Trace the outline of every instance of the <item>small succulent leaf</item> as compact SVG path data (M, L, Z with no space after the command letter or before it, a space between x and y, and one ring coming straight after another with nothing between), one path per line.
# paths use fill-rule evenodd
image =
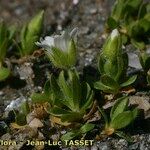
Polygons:
M130 124L134 119L134 117L132 111L125 111L119 114L112 120L111 121L110 126L116 130L119 129L124 128Z
M67 114L71 113L69 112L71 111L68 111L59 107L55 106L53 107L55 108L50 108L50 110L48 110L49 113L55 116L61 116Z
M26 35L27 37L25 38L27 38L37 35L39 36L41 34L43 25L44 13L43 9L42 11L41 11L35 16L34 16L28 24L27 30L28 30Z
M128 135L121 131L116 131L115 134L122 138L126 139L125 140L129 142L133 142L133 141L132 137Z
M16 123L21 126L26 125L27 124L26 119L26 115L22 113L18 114L17 114L15 118Z
M109 122L108 118L106 114L107 113L105 113L103 108L98 107L99 112L100 112L104 119L106 127L108 126Z
M24 50L23 48L22 50L23 56L32 54L35 49L36 51L37 46L35 45L35 41L39 40L38 39L38 36L35 35L35 36L30 37L26 39L25 44Z
M131 39L131 42L134 47L141 50L145 49L145 43L142 41L138 41L134 39Z
M118 91L119 89L120 88L118 83L113 79L109 76L107 75L102 75L100 79L102 83L103 84L113 90Z
M51 94L51 98L53 102L53 104L58 105L56 106L60 105L60 100L62 100L63 96L59 86L54 76L55 75L51 75L50 77L50 81L51 91L49 94Z
M73 101L72 97L73 98L72 92L71 89L65 79L64 75L64 71L62 71L59 76L59 84L60 88L64 95L64 99L67 100L68 104L68 107L72 106L72 109L74 105Z
M84 112L81 111L79 112L71 112L67 114L62 115L61 118L62 123L63 122L67 121L68 122L75 122L79 121L84 117L82 116L86 113L83 111Z
M116 100L116 101L111 110L110 115L111 120L112 120L118 115L124 111L127 107L129 102L129 100L127 96L123 96L125 97L122 97Z
M46 82L44 86L44 94L48 96L51 94L51 89L50 80L46 81Z
M84 134L91 130L95 127L95 125L90 123L87 123L80 128L80 133Z
M129 77L127 81L126 81L119 86L124 87L125 87L130 85L135 82L136 78L137 80L137 75L132 75L134 76Z
M76 64L77 58L76 45L74 40L72 38L69 44L68 57L68 65L73 66Z
M3 62L4 59L6 55L7 51L7 48L8 44L7 46L8 42L7 44L8 40L6 38L3 42L2 44L1 42L0 49L0 63Z
M80 107L84 105L87 101L87 98L88 100L91 94L91 90L92 91L88 83L84 82L82 83L81 84L82 95L81 93L82 98L81 96L82 101L80 103Z
M94 92L92 90L87 93L87 98L83 101L85 102L81 105L81 109L84 110L85 110L91 107L93 102ZM89 89L90 87L87 83L87 86L89 86Z
M126 1L124 0L117 0L114 5L113 8L111 16L117 21L120 21L118 20L123 19L123 17L125 13L125 9L126 5L125 6Z
M7 36L7 28L4 22L1 22L0 25L0 46L6 38Z
M147 7L147 3L143 4L142 4L139 9L138 14L138 19L137 17L138 20L143 18L147 12L146 7Z
M76 110L79 110L80 101L81 99L81 85L79 79L79 78L76 71L71 71L69 70L68 72L69 78L71 82L71 86L72 92L73 96L72 94L73 98L72 96L73 99L74 107Z
M27 101L25 101L25 102L21 104L20 109L21 107L21 112L25 115L27 115L30 111L30 107Z
M127 3L127 5L131 7L131 8L135 10L139 9L140 4L141 6L142 0L129 0Z
M69 66L66 64L67 60L66 62L67 58L67 54L65 53L61 50L55 47L52 47L49 53L48 49L47 51L46 55L47 54L49 58L52 62L54 65L54 66L60 68L65 69Z
M16 31L16 27L14 26L12 26L8 29L9 33L9 38L7 39L11 40L12 40L12 39L14 36Z
M104 67L105 62L106 64L106 59L103 53L104 52L100 53L98 60L98 69L101 74L105 74Z
M100 90L104 91L102 92L111 93L116 93L119 91L113 88L105 85L100 81L98 81L94 83L94 88Z
M69 140L70 140L80 135L80 132L76 130L74 130L72 131L67 133L62 136L61 139L62 141Z
M112 30L118 27L118 22L116 22L116 20L111 17L110 16L107 20L107 24L110 29Z
M2 67L1 69L0 67L0 81L4 81L5 79L9 77L10 73L10 70L7 68Z
M33 103L40 103L49 102L50 98L49 100L49 97L46 97L48 96L43 93L34 93L31 95L31 99Z
M27 25L24 25L22 29L20 34L21 46L22 49L25 49L26 43L26 37L27 29Z

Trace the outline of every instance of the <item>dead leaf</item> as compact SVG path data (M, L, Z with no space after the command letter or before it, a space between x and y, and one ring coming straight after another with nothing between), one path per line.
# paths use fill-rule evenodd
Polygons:
M30 127L33 128L40 128L44 126L42 122L37 118L34 118L29 124Z
M53 124L57 124L65 126L68 126L72 123L67 122L63 122L62 123L61 118L53 116L50 116L50 120Z

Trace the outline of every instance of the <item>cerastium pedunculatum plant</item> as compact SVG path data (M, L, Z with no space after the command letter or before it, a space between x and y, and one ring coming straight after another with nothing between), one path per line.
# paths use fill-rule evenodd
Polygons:
M128 86L133 83L136 79L137 77L136 75L131 77L126 77L126 73L128 66L128 59L127 54L123 52L122 47L122 43L121 36L117 29L114 29L111 34L107 39L104 44L101 52L99 57L98 68L101 74L100 81L96 82L95 81L94 87L107 93L110 93L117 94L121 88Z
M123 42L127 44L129 43L133 44L136 48L141 49L145 49L145 44L147 44L149 36L150 36L150 4L147 2L142 1L144 0L116 0L115 4L113 7L112 12L107 22L107 28L108 26L109 30L113 30L115 28L119 28L120 31L124 40Z
M114 29L115 28L119 28L119 30L121 33L123 41L123 43L127 45L131 44L136 48L139 50L139 56L141 64L143 68L144 72L147 76L147 80L149 84L150 80L149 82L149 74L148 70L150 69L150 57L148 53L147 52L148 48L147 45L149 45L150 29L150 4L148 1L146 2L143 0L116 0L115 5L114 5L110 16L108 19L106 26L109 31Z
M3 22L1 22L0 25L0 81L2 81L6 79L9 75L10 74L10 70L8 68L4 67L4 61L7 51L10 47L12 44L12 40L14 36L15 31L15 27L13 26L12 26L8 28L6 24Z
M115 103L111 109L110 115L108 118L107 116L101 107L99 110L104 118L105 122L105 126L104 129L101 134L104 135L110 135L115 134L126 139L128 140L126 141L131 141L131 138L121 131L118 130L125 128L126 127L134 121L138 114L138 109L136 108L129 110L128 105L129 105L129 101L128 97L124 96L126 97L124 97L117 99Z
M90 87L87 83L80 83L79 77L78 73L74 70L69 70L65 73L63 70L59 75L58 80L56 80L54 76L51 76L49 83L47 82L45 86L45 90L43 94L41 95L37 93L33 94L32 97L32 101L35 102L48 102L50 103L50 107L47 111L53 116L60 117L62 122L67 122L71 123L74 122L78 122L83 119L83 116L86 115L87 112L86 111L92 106L93 102L93 92Z
M56 67L64 69L68 69L74 66L76 62L77 56L76 48L77 38L77 28L74 28L69 34L67 31L63 31L61 35L48 36L47 35L43 41L41 38L41 41L36 43L39 46L43 47L46 51L46 53L48 57Z
M36 50L37 47L35 43L40 37L42 33L43 27L44 11L40 11L34 18L32 18L30 22L24 25L21 31L20 36L20 44L17 45L19 46L17 46L19 50L21 57L26 56L32 54L34 50Z

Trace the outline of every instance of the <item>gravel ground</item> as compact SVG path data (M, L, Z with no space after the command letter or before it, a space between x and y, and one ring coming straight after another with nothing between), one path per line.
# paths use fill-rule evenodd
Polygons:
M96 67L96 59L101 47L104 40L103 36L102 36L104 24L109 13L112 4L112 0L79 0L77 1L69 0L22 0L0 0L0 20L3 19L10 24L16 24L20 26L28 20L34 15L41 9L45 9L45 32L43 36L48 34L57 33L64 29L71 29L75 27L79 27L79 34L78 45L79 57L77 66L79 70L83 71L83 68L89 66ZM129 144L125 139L110 138L100 141L96 143L90 148L82 148L88 150L130 150L150 150L150 137L149 130L144 131L140 126L139 132L141 129L141 133L133 134L134 140L134 144ZM30 90L41 91L41 87L39 86L32 89L34 87L24 86L24 82L20 81L20 87L13 87L14 82L11 81L12 86L8 85L6 86L0 85L4 89L0 88L0 116L2 116L2 113L7 105L8 105L10 101L18 99L22 99L26 98L31 94ZM12 135L3 135L2 139L6 139ZM41 86L44 85L41 82ZM70 148L65 148L67 150Z

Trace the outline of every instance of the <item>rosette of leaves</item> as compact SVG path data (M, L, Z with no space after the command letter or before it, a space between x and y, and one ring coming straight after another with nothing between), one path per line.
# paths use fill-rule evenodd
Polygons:
M79 77L77 72L74 70L69 70L66 72L62 71L59 75L58 79L57 81L53 75L52 75L49 81L46 83L44 93L41 94L35 93L31 96L33 102L38 102L36 103L43 102L49 102L51 106L47 111L53 116L59 117L60 118L62 122L77 122L81 120L86 113L87 110L92 106L93 102L93 92L90 87L87 83L80 83Z
M74 129L69 132L68 132L61 137L61 139L62 141L67 140L71 140L77 138L82 137L83 134L86 134L93 129L95 125L90 123L87 123L83 125L79 125L81 126L77 128L79 129Z
M107 93L110 93L117 94L121 88L128 86L133 83L136 79L137 77L136 75L131 77L126 77L126 73L128 66L128 58L126 53L123 53L122 48L122 43L121 36L118 31L117 29L114 29L111 34L108 38L104 44L101 52L99 57L98 68L101 74L100 81L95 82L94 85L95 88L103 91Z
M26 56L32 54L34 50L36 50L37 47L35 43L40 37L42 33L43 25L44 15L44 11L40 11L36 16L32 18L30 22L24 25L21 31L20 36L20 44L17 46L19 50L21 57L24 56Z
M112 12L107 22L107 27L111 30L118 27L120 28L121 33L123 33L122 38L123 36L123 42L127 44L130 41L136 48L141 49L145 49L145 45L148 41L148 39L150 35L150 5L147 1L147 3L142 0L116 0L116 1L112 9Z
M50 60L54 65L56 67L64 69L68 69L74 67L75 63L76 65L77 55L77 46L76 48L77 40L77 28L74 28L70 33L66 31L63 31L61 35L47 36L42 41L42 38L40 42L36 42L37 45L45 49L47 55Z
M107 135L110 136L110 135L115 134L119 136L128 140L128 141L132 141L130 137L125 134L124 132L120 131L122 129L126 127L134 121L138 114L138 110L139 109L135 108L131 110L130 111L128 107L129 101L128 97L124 96L126 97L122 97L118 99L117 99L115 103L111 109L110 115L109 117L107 116L102 108L99 108L99 110L104 118L105 124L104 130L103 130L101 134Z
M14 36L15 32L15 28L14 26L8 27L7 26L4 22L1 22L0 25L0 81L2 81L6 79L10 74L10 70L3 65L5 57L6 57L7 50L9 49L12 44L12 40Z

